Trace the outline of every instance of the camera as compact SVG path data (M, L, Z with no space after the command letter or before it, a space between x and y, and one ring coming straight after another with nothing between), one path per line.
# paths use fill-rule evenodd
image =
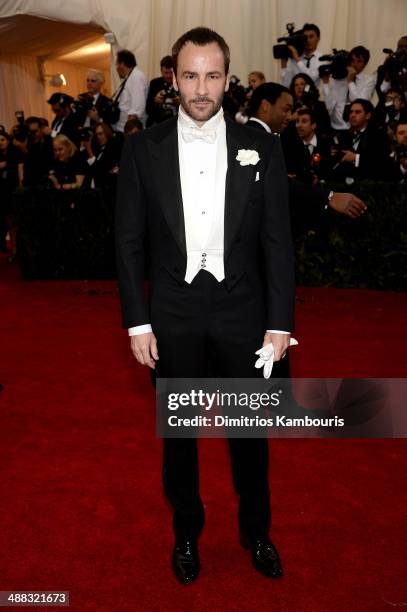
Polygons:
M178 95L172 84L165 82L163 86L163 89L158 92L162 97L163 101L160 108L160 121L173 117L176 113L177 109L177 105L174 100Z
M92 130L88 128L82 128L78 131L80 143L81 142L87 142L91 140L93 138L94 134Z
M319 61L329 62L318 67L318 70L320 78L331 75L334 79L338 80L346 78L348 74L348 67L351 59L349 51L333 49L333 54L324 55L319 58Z
M94 108L94 101L93 97L86 93L84 94L80 94L73 104L73 108L75 112L85 113L86 114Z
M295 23L287 23L286 27L288 35L277 39L277 43L285 43L283 44L278 44L273 46L273 55L274 59L286 60L292 57L292 54L288 46L292 46L297 50L298 55L302 55L304 51L306 40L307 40L302 29L295 31Z

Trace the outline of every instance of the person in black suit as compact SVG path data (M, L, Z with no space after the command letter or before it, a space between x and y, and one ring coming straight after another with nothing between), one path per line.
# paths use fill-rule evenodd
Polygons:
M229 49L223 38L209 29L200 27L185 33L173 46L174 86L179 92L181 103L178 116L127 139L121 161L117 199L116 236L118 274L124 326L130 330L132 351L139 362L155 369L157 363L161 377L205 377L209 367L217 377L252 377L262 373L255 369L253 355L263 344L273 343L277 362L289 348L294 306L294 266L288 206L287 178L279 139L244 127L224 117L222 107L223 95L228 86ZM270 513L268 478L268 445L266 439L237 439L229 438L234 485L239 496L239 525L242 545L251 549L253 566L268 577L278 578L283 572L278 552L269 539ZM199 575L198 538L204 524L204 509L199 493L197 445L195 439L168 439L164 439L164 487L174 511L175 544L172 561L176 577L186 585ZM144 262L150 256L150 295L148 303L144 297Z
M119 163L121 151L121 139L115 136L111 127L104 123L96 125L95 136L93 141L89 140L85 142L86 151L88 156L87 162L89 167L86 179L85 187L94 188L113 190L116 185L116 181L119 168Z
M324 178L327 174L329 168L331 140L328 136L323 137L319 132L316 117L313 111L305 107L297 110L296 114L295 133L284 132L281 139L284 153L289 174L294 175L296 179L304 182L313 184L317 183L320 178Z
M302 227L304 218L313 217L325 212L329 208L340 214L344 214L352 218L358 218L367 208L363 202L351 193L338 193L321 186L312 186L301 182L289 176L289 195L292 221L297 225L297 219L301 219L298 226ZM259 86L253 93L249 107L250 120L245 125L272 134L281 135L290 123L292 116L293 100L289 90L280 84L270 82Z
M78 118L72 109L72 107L74 100L71 96L63 93L53 93L47 102L51 106L52 112L56 115L51 125L51 137L54 138L59 134L64 135L77 146L80 139Z
M370 123L374 110L373 104L365 99L359 99L351 103L349 121L350 127L349 131L338 133L335 137L337 153L332 163L331 177L335 180L343 181L348 178L355 180L387 180L389 169L388 161L390 152L386 132Z
M104 77L102 72L95 70L91 70L87 72L86 81L87 91L78 95L78 99L75 103L77 123L82 127L89 127L93 129L100 123L105 123L109 125L112 123L112 100L101 92L104 82Z
M162 122L176 115L179 104L179 97L173 86L173 64L171 56L166 56L161 59L160 66L161 76L151 80L146 103L146 110L148 117L146 126L149 127L154 124Z

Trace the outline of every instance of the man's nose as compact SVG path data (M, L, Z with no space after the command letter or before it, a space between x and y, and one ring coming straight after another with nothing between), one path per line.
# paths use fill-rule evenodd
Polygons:
M201 96L207 95L208 92L207 83L206 79L203 77L197 79L197 94Z

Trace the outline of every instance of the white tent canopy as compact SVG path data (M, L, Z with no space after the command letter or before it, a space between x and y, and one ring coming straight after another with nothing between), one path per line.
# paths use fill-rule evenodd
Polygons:
M283 35L286 23L294 21L299 28L306 22L317 23L322 30L320 49L328 53L332 47L348 48L361 43L371 50L371 60L366 72L373 72L383 59L382 47L394 47L399 37L407 32L407 0L325 0L212 0L69 0L0 0L0 62L4 63L4 56L32 57L34 67L36 57L56 57L78 48L100 36L104 32L113 32L117 43L112 49L127 48L135 53L139 66L151 77L158 74L160 58L169 53L172 45L178 36L191 27L206 25L219 31L230 45L232 58L231 70L245 82L249 71L257 69L264 71L268 80L279 80L279 64L272 57L272 47L278 36ZM24 86L16 86L14 98L11 91L13 84L2 79L0 63L1 109L1 122L7 106L8 120L11 107L19 106L17 97L24 95ZM28 70L20 69L18 79L23 79ZM4 88L9 91L7 101L2 100Z

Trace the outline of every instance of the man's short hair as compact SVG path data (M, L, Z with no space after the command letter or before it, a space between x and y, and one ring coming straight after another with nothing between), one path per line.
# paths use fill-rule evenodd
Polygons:
M133 119L128 119L124 127L124 133L125 135L132 131L133 129L137 128L139 131L143 130L143 125L141 121L137 118L131 118Z
M126 49L125 49L118 51L116 58L116 62L119 63L123 63L126 67L130 68L134 68L137 64L135 56L132 52Z
M317 123L316 116L313 110L310 109L306 107L302 107L304 108L299 108L297 111L297 116L303 116L307 115L311 118L310 119L311 124L315 124Z
M358 58L360 57L363 59L365 66L369 62L370 56L370 52L368 49L361 45L357 46L355 46L350 52L350 57L354 56Z
M29 127L34 124L38 124L39 127L42 127L41 122L41 118L40 118L36 116L30 116L25 120L25 124L28 128Z
M58 104L62 107L66 107L70 105L74 100L75 99L71 96L67 94L64 93L54 92L47 101L48 104L53 105Z
M351 103L351 107L352 109L353 105L358 104L362 106L365 113L369 113L373 114L374 110L374 107L372 103L368 100L360 98L355 100Z
M254 90L250 99L249 107L248 111L250 116L255 115L259 108L263 99L265 99L271 104L275 104L278 99L283 93L287 93L291 96L289 89L279 83L269 82L260 85Z
M396 123L394 127L394 133L397 133L398 128L401 126L406 126L407 128L407 118L406 120L402 120Z
M163 57L160 62L160 68L171 69L173 68L173 61L171 56L170 55L166 55L168 56Z
M205 46L212 43L218 44L224 56L225 74L228 74L230 62L230 51L229 47L223 38L217 32L205 27L199 27L192 29L182 35L175 43L172 48L172 56L174 73L176 74L178 58L180 52L184 45L190 42L195 45L200 46Z
M251 71L248 76L250 76L249 77L253 75L257 77L260 80L265 81L265 77L264 73L260 71L254 70L255 71Z
M318 38L320 38L320 30L318 26L314 24L310 23L305 23L302 29L304 31L314 31L317 35Z

